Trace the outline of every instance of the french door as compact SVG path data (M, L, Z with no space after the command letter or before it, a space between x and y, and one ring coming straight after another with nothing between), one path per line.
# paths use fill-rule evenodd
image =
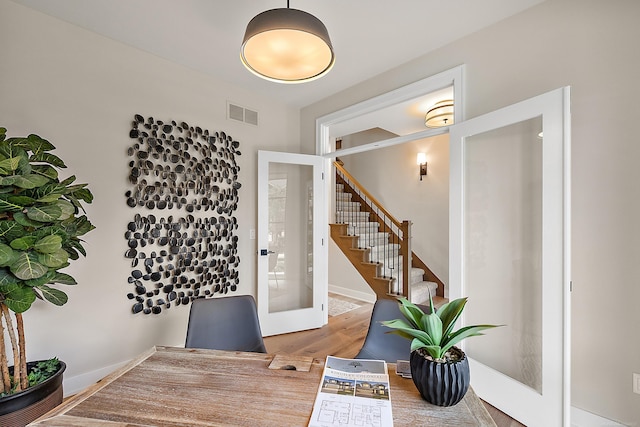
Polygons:
M278 152L258 151L258 223L257 234L258 252L257 271L258 276L257 305L262 332L265 336L321 327L327 320L326 308L327 300L327 254L327 216L325 207L323 170L326 160L318 156Z
M563 88L452 126L450 130L450 299L466 296L468 301L460 326L475 324L500 324L505 326L487 331L484 336L467 339L462 345L470 360L471 385L480 397L529 427L569 426L570 402L569 398L570 230L570 131L569 88Z

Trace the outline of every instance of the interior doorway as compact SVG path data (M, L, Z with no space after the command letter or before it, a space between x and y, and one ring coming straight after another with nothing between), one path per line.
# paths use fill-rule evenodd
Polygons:
M378 188L384 187L379 180L387 173L404 189L418 185L419 176L416 155L419 151L431 151L432 183L421 182L422 186L414 188L417 202L423 202L431 196L420 197L427 191L434 191L440 196L448 191L448 127L430 128L425 127L425 116L430 107L444 99L454 99L454 122L463 121L464 102L462 95L464 65L411 84L320 118L317 122L317 153L327 159L325 169L332 172L331 162L338 156L347 163L346 168L356 164L364 165L356 169L366 171ZM355 273L349 278L342 278L343 282L350 283L347 289L336 283L329 283L333 290L354 297L370 301L372 297L368 285ZM439 224L439 238L443 243L438 249L441 253L440 269L446 278L448 271L447 226L448 209L445 205L442 216L431 210L428 214L436 214L432 220ZM335 207L335 177L330 173L325 185L328 198L328 216L333 222ZM383 165L368 168L366 163L373 164L371 159L384 163L381 158L398 163L397 173L384 169ZM404 211L423 212L427 205L399 203L408 209L398 210L398 216L405 216ZM336 255L337 247L330 243L331 251L328 255L329 263L334 266L341 262L341 255ZM435 236L428 229L423 240L433 240ZM428 149L435 142L439 151ZM448 204L446 198L439 203ZM405 220L414 218L404 217L397 219ZM442 173L438 174L439 167Z

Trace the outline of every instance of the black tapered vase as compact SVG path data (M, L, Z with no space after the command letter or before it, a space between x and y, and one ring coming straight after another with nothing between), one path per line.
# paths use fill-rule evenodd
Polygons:
M440 406L452 406L458 403L464 396L469 388L470 376L468 360L465 353L456 347L453 347L450 351L460 354L460 359L454 362L438 362L425 358L420 350L412 351L410 357L410 365L413 382L423 398L430 403Z

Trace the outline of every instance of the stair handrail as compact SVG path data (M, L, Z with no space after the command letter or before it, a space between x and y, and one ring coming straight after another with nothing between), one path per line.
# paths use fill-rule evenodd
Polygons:
M334 161L333 163L336 168L336 173L345 183L358 192L359 197L368 205L368 209L376 215L385 225L389 227L389 231L397 237L400 245L400 253L402 256L402 267L403 271L401 283L396 283L397 287L395 294L404 296L410 299L411 289L409 283L411 275L412 257L413 253L411 249L411 221L399 221L388 211L384 207L372 194L368 192L365 187L347 171L345 169L340 162ZM389 296L395 293L391 290L393 280L390 283ZM388 218L391 224L386 223ZM397 231L393 230L394 225Z
M401 229L403 222L396 219L391 213L387 211L381 203L370 193L366 189L362 184L358 181L347 171L344 168L339 162L334 161L333 163L337 170L338 170L347 177L349 181L371 201L377 208L399 228Z

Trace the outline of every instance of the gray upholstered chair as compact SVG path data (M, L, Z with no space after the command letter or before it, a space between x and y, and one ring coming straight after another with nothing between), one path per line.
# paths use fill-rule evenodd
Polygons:
M266 350L260 328L255 301L251 295L242 295L219 298L200 298L192 301L189 318L185 346L187 348L198 348L237 351L260 352L266 354Z
M384 360L390 363L394 363L398 360L409 360L410 354L410 345L411 341L398 335L389 333L393 329L382 326L381 321L397 319L405 319L399 309L399 304L396 300L386 299L378 299L374 305L368 331L363 346L360 351L355 357L359 359L367 359ZM419 306L426 312L428 312L428 307Z

